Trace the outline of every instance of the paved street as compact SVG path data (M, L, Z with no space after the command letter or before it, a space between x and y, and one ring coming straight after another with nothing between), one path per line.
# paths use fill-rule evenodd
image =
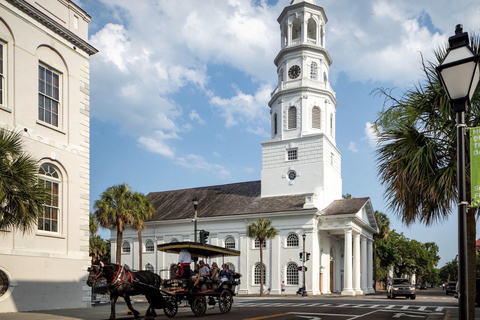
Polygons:
M270 319L280 320L293 319L327 320L336 319L426 319L431 320L442 319L457 319L457 300L452 295L446 296L442 289L431 289L424 291L417 291L417 300L412 300L403 298L387 299L385 294L379 294L363 297L357 297L349 298L336 295L313 297L288 296L284 297L268 297L262 298L250 296L235 297L235 301L231 311L226 315L220 313L218 307L208 309L203 319L253 320ZM0 320L12 319L19 320L59 320L74 319L91 320L108 319L110 314L110 304L102 304L91 308L12 313L8 314L0 314ZM195 318L189 307L182 303L175 319ZM117 319L127 320L135 318L126 314L126 305L122 302L117 304ZM144 314L147 305L142 298L135 298L134 307ZM157 310L159 314L156 319L167 319L162 310ZM480 319L480 308L479 310L477 319Z

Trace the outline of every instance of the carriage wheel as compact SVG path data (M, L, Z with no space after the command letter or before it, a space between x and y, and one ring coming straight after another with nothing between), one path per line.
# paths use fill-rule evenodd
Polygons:
M168 298L170 299L166 299L165 303L166 305L164 308L164 312L166 316L170 318L174 317L177 313L178 309L178 305L176 299L174 298Z
M233 301L232 295L231 294L228 290L224 290L219 297L219 308L222 314L223 313L228 313L231 309Z
M207 305L205 297L201 296L199 296L194 299L192 305L191 303L191 308L194 314L198 317L202 316L204 315L206 311Z

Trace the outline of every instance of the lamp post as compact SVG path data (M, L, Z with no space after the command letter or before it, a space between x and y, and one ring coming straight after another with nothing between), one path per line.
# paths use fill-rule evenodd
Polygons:
M443 86L449 98L452 108L455 112L456 116L457 136L457 176L458 198L458 230L459 274L459 319L464 319L468 320L468 280L467 265L466 212L468 202L466 198L465 165L465 114L466 106L470 103L479 80L479 68L478 64L479 58L473 51L469 45L468 33L463 31L463 25L456 25L455 35L449 38L449 50L443 62L436 69Z
M194 209L194 220L193 218L194 224L194 242L197 242L197 215L198 199L194 198L192 201L192 202Z
M303 285L302 290L303 288L302 295L302 296L306 296L306 288L305 283L306 285L305 278L305 263L306 257L305 246L306 234L304 234L302 235L303 241L303 254L302 263L303 281Z

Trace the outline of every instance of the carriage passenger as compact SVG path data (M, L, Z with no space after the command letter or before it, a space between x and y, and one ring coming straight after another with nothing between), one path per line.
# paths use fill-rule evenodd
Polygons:
M206 280L210 279L210 270L205 264L203 260L200 260L199 263L200 266L199 271L197 276L191 278L195 281L194 283L194 287L198 287L198 283L203 280L203 281Z
M220 271L216 262L212 262L212 266L210 270L211 278L213 280L217 279L219 271Z

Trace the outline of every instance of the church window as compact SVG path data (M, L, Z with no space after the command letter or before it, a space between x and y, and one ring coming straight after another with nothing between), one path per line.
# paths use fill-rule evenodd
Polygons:
M311 17L308 21L308 25L307 26L308 30L307 35L308 38L315 41L317 36L317 25L314 19L312 18Z
M155 250L155 249L153 241L149 240L146 243L146 252L154 252Z
M294 262L289 262L287 265L287 284L290 285L298 285L299 283L299 278L298 265Z
M60 75L48 68L41 65L39 65L38 74L38 100L39 98L38 107L38 114L39 120L54 126L59 127L60 87Z
M235 240L232 236L228 236L225 240L225 248L231 249L235 249Z
M310 74L310 78L316 80L318 79L317 74L317 63L313 62L311 63Z
M296 233L290 233L287 237L287 247L298 247L299 245L299 239Z
M320 109L318 106L314 106L312 109L312 128L315 129L320 129L321 127L321 116Z
M323 72L324 83L325 82L327 82L328 78L326 72Z
M61 178L56 167L47 163L43 163L39 169L39 182L47 189L49 196L45 203L44 213L38 218L38 230L53 232L59 232L60 210L60 195Z
M301 24L302 24L300 19L298 18L297 18L293 21L292 26L292 40L296 40L299 41L301 36Z
M287 152L287 160L291 161L299 159L298 158L298 149L296 148L292 149L288 149Z
M296 107L290 107L288 111L288 129L296 129L297 125L297 111Z
M259 248L260 246L260 242L258 238L256 238L255 241L255 248ZM263 241L263 248L266 248L266 241Z
M260 263L256 263L255 265L254 274L254 284L258 284L258 286L261 282L261 272ZM266 268L264 264L263 265L263 283L265 286L266 282Z
M274 115L273 123L274 122L273 124L274 128L274 135L277 135L278 133L278 117L276 112Z
M123 241L122 248L122 253L130 253L131 250L129 242L125 241L124 243Z
M153 265L152 265L149 263L147 263L146 267L145 265L145 270L152 272L154 272L154 269Z

